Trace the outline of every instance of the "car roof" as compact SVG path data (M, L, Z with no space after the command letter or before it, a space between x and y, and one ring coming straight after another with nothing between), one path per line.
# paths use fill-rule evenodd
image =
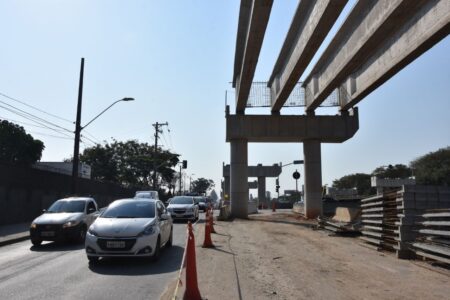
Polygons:
M93 198L89 197L68 197L66 198L58 199L59 202L61 200L66 201L85 201L94 200Z
M155 202L160 201L160 200L149 198L126 198L122 199L118 199L112 202L122 201L120 202L126 202L130 201L131 203L131 201L136 202L136 201L145 202Z

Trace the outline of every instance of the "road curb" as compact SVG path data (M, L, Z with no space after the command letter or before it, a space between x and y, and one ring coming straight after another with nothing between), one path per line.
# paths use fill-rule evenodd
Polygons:
M4 240L0 240L0 247L12 244L26 240L28 240L30 237L28 233L27 235L19 236L17 237Z

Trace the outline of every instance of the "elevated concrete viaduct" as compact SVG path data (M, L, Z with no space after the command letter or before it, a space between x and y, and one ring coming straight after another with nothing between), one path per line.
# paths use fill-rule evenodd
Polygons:
M246 168L245 173L241 170L245 168L242 163L248 161L247 148L249 142L281 142L285 143L296 142L303 142L305 189L305 211L307 217L314 218L322 213L322 189L321 166L321 143L340 143L350 138L357 132L359 125L358 112L356 107L348 113L332 116L288 115L235 115L227 114L226 119L226 141L230 143L232 151L230 167L224 166L223 173L226 182L228 173L231 179L231 203L232 215L236 217L247 218L248 188L237 193L233 191L233 182L247 182L247 177L258 177L259 192L257 197L265 197L265 186L263 194L261 183L265 181L265 177L279 177L282 168L278 165L270 167L259 166ZM270 176L271 168L280 168ZM259 179L264 176L264 181Z
M450 0L361 0L357 2L303 83L305 116L291 116L279 115L281 110L308 65L342 11L348 0L332 0L300 1L268 83L270 91L271 115L245 115L255 70L270 15L273 0L241 0L232 86L236 88L236 114L232 116L227 108L227 128L226 139L230 144L231 153L230 176L230 193L234 217L247 218L246 206L248 195L248 154L247 143L252 142L303 142L305 172L305 212L309 219L321 214L321 143L341 143L353 136L358 129L358 114L354 105L450 33ZM315 110L337 89L340 116L320 116L315 114Z
M277 177L281 174L282 168L280 165L276 164L269 166L263 166L261 163L256 166L247 166L247 177L257 177L258 179L257 183L258 193L258 200L264 200L266 196L266 177ZM242 198L241 203L237 203L236 201L231 201L231 210L233 215L237 217L242 217L246 218L247 214L248 190L247 188L247 196ZM231 191L229 190L230 186L227 182L229 183L232 176L231 173L231 169L230 165L223 165L224 189L224 193L230 195ZM251 189L253 185L249 183L248 189ZM239 176L236 177L240 178Z

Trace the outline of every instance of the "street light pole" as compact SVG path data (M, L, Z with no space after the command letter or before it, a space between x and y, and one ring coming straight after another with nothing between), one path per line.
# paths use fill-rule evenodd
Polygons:
M71 189L72 195L76 193L78 189L78 177L79 155L79 147L81 127L81 119L82 97L83 86L84 68L84 58L82 58L81 61L80 74L79 83L78 98L77 111L76 120L75 133L74 150L73 159L72 176Z
M82 58L81 61L80 75L79 84L78 98L77 111L75 130L74 150L73 157L71 191L72 194L76 194L78 190L79 150L81 131L85 128L100 116L114 105L119 102L124 101L133 101L134 98L127 97L114 102L102 111L84 126L81 126L82 99L83 84L84 70L84 58Z

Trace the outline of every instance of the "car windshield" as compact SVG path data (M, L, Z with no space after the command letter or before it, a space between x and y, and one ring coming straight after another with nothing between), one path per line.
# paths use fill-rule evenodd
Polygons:
M104 212L100 217L103 218L155 218L155 203L148 201L119 201L111 204Z
M58 200L52 205L50 207L47 211L49 213L61 213L68 212L66 213L80 212L84 212L85 204L87 202L80 200L70 200L72 201L64 200Z
M170 202L170 204L193 204L193 198L191 197L175 197L177 198L173 198Z
M151 195L151 193L147 192L143 192L141 193L137 193L135 197L136 198L152 198Z
M195 203L198 204L201 202L205 202L206 201L202 198L194 198Z

